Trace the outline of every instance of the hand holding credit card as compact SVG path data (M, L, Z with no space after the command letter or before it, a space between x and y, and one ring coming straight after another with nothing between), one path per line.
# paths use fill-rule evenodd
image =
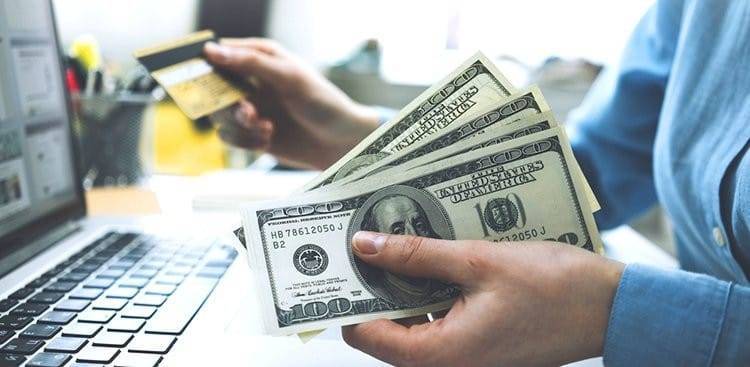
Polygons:
M214 33L210 31L202 31L187 36L181 39L139 50L134 53L135 58L150 72L152 76L166 91L184 113L191 119L197 119L228 107L241 100L244 94L238 83L224 75L217 72L212 65L207 62L203 55L204 44L216 40Z

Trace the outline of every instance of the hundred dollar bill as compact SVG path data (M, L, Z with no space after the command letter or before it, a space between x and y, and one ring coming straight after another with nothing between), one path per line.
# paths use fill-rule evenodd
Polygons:
M372 172L367 175L367 179L375 177L388 183L388 177L394 174L388 167L392 165L398 170L402 172L450 157L504 142L550 129L559 126L551 112L545 112L536 115L532 115L508 125L499 125L493 123L499 120L500 113L481 129L475 124L473 129L467 129L470 134L446 134L442 137L435 138L432 143L402 157L390 156L377 164L391 160L395 161L378 172ZM301 341L305 343L320 334L324 330L316 330L298 334ZM350 178L344 180L320 189L330 191L333 187L346 184ZM518 100L512 99L510 103Z
M371 180L379 179L384 180L395 173L391 168L397 168L400 173L431 164L440 165L442 160L487 147L509 142L509 141L558 127L559 124L551 112L545 112L540 114L527 117L508 126L493 126L465 139L416 157L392 167L366 177Z
M532 86L527 89L513 95L503 103L486 113L464 122L457 122L452 126L399 152L388 156L356 173L321 188L322 189L346 185L358 180L392 168L398 169L400 171L406 169L406 163L438 150L447 148L462 141L483 133L505 135L508 141L506 133L516 127L526 118L534 119L535 115L547 112L546 118L550 121L554 120L549 107L541 92L537 86ZM576 161L575 170L580 174L585 187L586 197L589 201L593 211L599 211L600 205ZM388 172L381 176L382 178L393 173ZM409 164L409 168L417 165Z
M480 239L495 241L554 240L601 252L601 243L587 200L578 199L584 196L579 176L569 170L574 159L564 132L556 128L446 159L438 167L420 167L393 177L391 185L383 185L380 180L363 179L356 187L343 187L331 192L311 193L285 200L252 204L243 212L245 231L260 293L264 323L267 333L281 335L316 330L330 326L352 324L380 318L399 318L423 314L447 308L458 294L458 288L437 281L412 278L389 273L361 262L351 252L351 235L360 230L412 234L443 239Z
M486 130L495 127L511 126L525 117L548 111L551 111L541 92L537 86L532 86L527 89L512 95L505 101L497 104L489 111L466 121L458 122L426 139L416 142L397 153L390 155L355 173L321 188L338 187L374 174L385 169L398 166L424 155L449 146L482 133Z
M486 111L515 92L515 88L483 53L478 53L465 62L445 78L424 92L400 111L396 117L381 126L362 141L343 157L302 188L304 192L309 191L335 182L376 162L391 154L397 153L422 140L444 129L457 121L474 117Z

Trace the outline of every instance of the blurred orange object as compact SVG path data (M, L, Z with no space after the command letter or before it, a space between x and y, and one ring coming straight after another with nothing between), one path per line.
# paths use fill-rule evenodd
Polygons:
M153 191L135 187L103 187L101 188L95 188L86 192L87 211L89 216L114 215L138 215L157 214L161 212L161 208Z

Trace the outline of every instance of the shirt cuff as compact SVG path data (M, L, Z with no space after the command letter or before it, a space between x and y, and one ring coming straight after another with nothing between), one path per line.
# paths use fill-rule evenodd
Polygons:
M636 366L641 365L664 366L707 366L712 364L722 330L731 292L731 284L708 276L681 271L659 269L632 263L625 268L613 302L604 346L604 361L606 366Z

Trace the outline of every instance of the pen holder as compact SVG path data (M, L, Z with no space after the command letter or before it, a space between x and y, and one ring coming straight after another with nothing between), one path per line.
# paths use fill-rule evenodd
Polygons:
M154 101L150 94L141 94L121 93L110 95L73 95L74 108L77 118L76 135L79 143L84 187L89 188L97 186L123 186L137 183L144 174L139 153L144 112Z

